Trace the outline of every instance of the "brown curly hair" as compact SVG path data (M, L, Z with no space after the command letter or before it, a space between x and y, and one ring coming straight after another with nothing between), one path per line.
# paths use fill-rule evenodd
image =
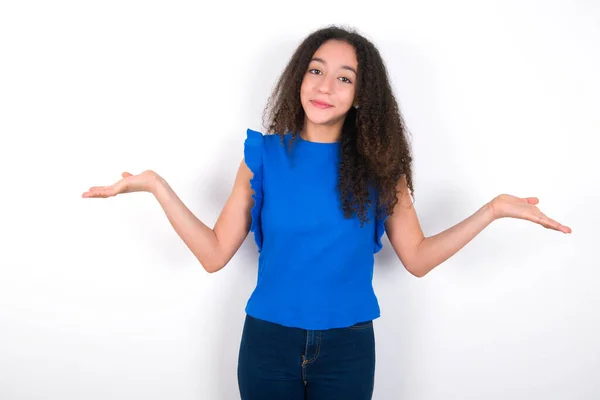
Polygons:
M267 133L279 134L283 142L283 135L291 133L293 142L304 125L305 113L301 104L300 89L311 58L323 43L333 39L347 42L355 48L358 64L356 101L360 106L359 110L352 107L346 115L342 130L338 188L345 216L350 217L354 212L364 225L368 211L371 206L370 189L374 188L378 195L377 216L381 218L391 214L397 202L397 183L404 175L411 197L414 192L412 178L412 158L405 125L388 79L386 68L378 50L371 42L354 30L334 26L330 26L318 30L306 37L296 50L277 82L264 110L263 120Z

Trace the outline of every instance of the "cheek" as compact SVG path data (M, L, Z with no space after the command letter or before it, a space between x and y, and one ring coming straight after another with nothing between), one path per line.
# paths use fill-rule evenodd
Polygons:
M301 87L301 91L307 92L310 91L313 86L312 79L311 81L310 76L305 76L302 82Z
M305 80L302 84L300 90L300 97L301 103L305 104L309 99L311 96L312 90L312 86L309 81Z
M355 91L353 87L351 88L345 88L347 89L340 92L341 96L340 97L345 105L351 105L354 103Z

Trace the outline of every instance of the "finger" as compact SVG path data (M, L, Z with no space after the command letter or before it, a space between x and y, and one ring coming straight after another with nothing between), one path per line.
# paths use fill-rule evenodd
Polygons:
M127 172L123 172L122 175L123 178L128 178L126 177L134 176L132 174Z
M564 233L570 233L570 228L567 227L563 225L557 221L548 217L544 214L542 213L541 219L543 222L544 226L548 227L548 228L563 232Z
M526 197L528 198L524 198L525 202L529 204L533 204L534 205L539 203L539 199L536 197Z
M566 233L570 233L573 231L569 227L562 224L555 220L548 218L548 219L553 225L553 229L555 229L561 232Z
M564 233L568 234L572 233L572 229L571 228L567 226L561 225L561 227L560 231Z
M82 194L82 197L87 198L104 198L113 196L114 194L111 193L107 191L96 191L92 192L86 192Z
M95 191L93 192L84 192L82 195L83 198L105 198L110 196L106 193L102 191Z
M536 207L533 207L533 210L528 210L521 218L538 224L543 226L547 228L554 229L556 225L552 225L551 220Z
M92 187L86 192L81 196L86 197L98 197L103 198L107 197L114 196L118 193L117 192L114 185L110 186L98 186Z
M88 189L88 191L93 192L103 190L107 188L107 186L93 186Z
M112 185L106 186L94 186L89 188L87 192L94 193L103 193L108 194L112 193L113 195L117 193L118 191L118 185L123 181L121 180L116 183Z
M571 233L571 229L568 227L564 226L557 221L552 219L548 217L543 213L540 213L539 217L538 218L538 223L539 223L546 228L556 230L565 233Z

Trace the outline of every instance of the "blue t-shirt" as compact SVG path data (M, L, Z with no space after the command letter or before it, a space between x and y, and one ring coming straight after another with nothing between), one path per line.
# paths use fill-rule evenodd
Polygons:
M372 195L372 206L368 214L369 221L362 226L356 215L349 219L344 216L337 187L341 143L321 143L306 141L297 136L290 153L287 146L292 134L285 135L283 144L279 135L266 135L248 128L244 148L245 162L253 173L250 183L254 191L251 228L259 253L257 284L246 305L246 312L254 317L287 326L313 330L343 327L380 317L379 304L372 285L374 256L382 247L381 238L384 232L384 218L376 218L375 209L378 197Z

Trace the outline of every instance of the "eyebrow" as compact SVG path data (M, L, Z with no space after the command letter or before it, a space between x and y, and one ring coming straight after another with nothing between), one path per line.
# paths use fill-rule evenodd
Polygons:
M341 68L344 69L351 71L355 74L357 75L357 73L355 69L351 67L343 64ZM315 57L310 61L316 61L326 65L326 63L324 59L316 57Z

